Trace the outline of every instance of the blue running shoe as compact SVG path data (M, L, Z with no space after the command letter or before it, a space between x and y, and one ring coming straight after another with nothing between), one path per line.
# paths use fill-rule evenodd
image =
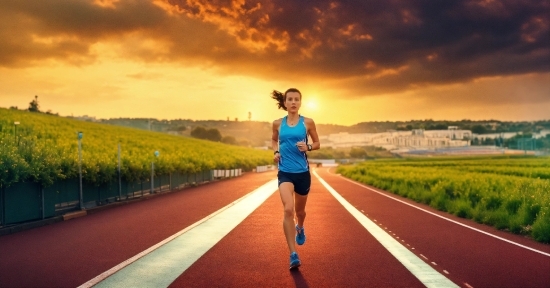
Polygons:
M297 232L295 240L298 245L303 245L305 243L306 239L304 228L305 227L299 228L297 224L296 226L296 230Z
M301 265L301 261L300 260L297 253L296 252L292 252L290 256L290 268L288 269L293 269L297 268Z

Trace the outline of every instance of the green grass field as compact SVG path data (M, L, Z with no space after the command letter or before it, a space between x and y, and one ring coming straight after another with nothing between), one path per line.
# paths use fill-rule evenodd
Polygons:
M464 218L468 218L504 230L519 234L529 235L539 242L550 243L550 157L482 157L454 158L442 157L440 158L423 158L367 161L356 165L340 166L337 172L354 180L403 196Z
M259 165L272 164L272 152L190 138L186 138L155 132L81 121L52 115L0 108L0 166L4 170L0 174L0 184L5 186L22 181L35 181L47 186L58 180L78 177L78 147L77 132L83 132L82 147L82 168L84 181L98 184L112 181L118 177L117 167L118 163L118 145L121 145L121 172L123 179L130 181L150 178L151 161L155 161L155 173L159 175L177 171L183 173L191 173L215 169L231 169L240 168L248 171ZM159 151L160 157L154 157L154 151ZM20 123L16 128L14 122Z

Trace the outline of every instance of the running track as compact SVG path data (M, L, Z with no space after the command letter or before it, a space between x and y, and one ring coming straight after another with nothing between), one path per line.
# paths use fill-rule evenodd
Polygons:
M312 187L307 206L306 229L307 243L297 248L303 263L299 270L288 271L288 253L281 226L282 207L278 193L267 192L256 210L247 203L255 193L276 177L274 172L248 173L240 177L211 183L92 213L87 216L0 237L0 287L78 287L102 275L106 279L97 286L126 286L108 280L119 279L136 281L134 286L213 287L418 287L443 285L465 287L550 287L550 246L443 213L400 197L350 181L324 168L317 168L312 175ZM172 258L178 261L150 268L146 265L153 254L159 259ZM110 277L104 273L122 264L129 264ZM143 262L138 274L124 274L131 268ZM239 221L236 215L248 209L251 213ZM160 285L152 284L155 277L169 283ZM177 271L184 261L190 262L182 273ZM131 264L127 261L137 255L145 255ZM169 242L165 239L177 234L182 236ZM159 247L148 255L142 253L152 247ZM218 238L218 242L210 248L207 243ZM342 205L330 191L343 199ZM189 255L199 253L195 262ZM231 230L231 221L238 224ZM179 241L187 236L192 240ZM172 279L165 276L175 273ZM350 212L343 205L352 207Z

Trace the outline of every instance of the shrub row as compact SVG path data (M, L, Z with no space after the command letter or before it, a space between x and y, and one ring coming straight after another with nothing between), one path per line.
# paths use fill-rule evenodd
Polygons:
M209 141L170 135L162 133L81 121L57 116L4 109L0 108L0 166L3 170L0 174L0 184L7 186L16 182L32 180L47 186L61 179L77 177L79 161L77 133L82 131L83 135L81 142L83 180L93 184L99 184L109 182L118 178L118 146L121 146L121 176L128 181L148 179L151 174L151 163L154 162L156 174L167 174L171 172L194 173L207 170L240 168L246 171L258 166L272 163L272 156L270 152L249 148L235 146ZM21 124L16 127L12 124L16 121ZM155 151L159 151L159 157L154 156Z
M550 178L546 177L550 172L550 158L507 158L466 160L454 159L423 160L371 161L352 166L341 166L338 170L342 175L361 182L429 205L439 210L448 212L460 217L472 219L480 223L491 225L499 229L532 236L535 240L545 243L550 243ZM533 173L533 167L537 167L537 173Z

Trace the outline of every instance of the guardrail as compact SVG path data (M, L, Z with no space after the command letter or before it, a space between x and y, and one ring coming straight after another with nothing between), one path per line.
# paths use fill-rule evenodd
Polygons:
M175 191L186 187L224 178L237 177L243 174L242 169L226 169L222 170L209 170L191 174L173 173L162 175L156 175L151 179L132 181L123 180L97 185L93 185L86 182L82 183L82 198L80 198L80 186L78 178L61 180L47 187L35 182L18 182L6 187L0 185L0 228L12 225L51 218L64 215L71 212L84 210L113 203L126 201L154 194Z
M212 173L214 179L219 178L230 177L234 177L241 176L242 174L242 169L231 169L227 170L213 170Z
M257 166L255 170L253 171L258 172L263 172L275 170L275 166L273 165L265 165L263 166Z

